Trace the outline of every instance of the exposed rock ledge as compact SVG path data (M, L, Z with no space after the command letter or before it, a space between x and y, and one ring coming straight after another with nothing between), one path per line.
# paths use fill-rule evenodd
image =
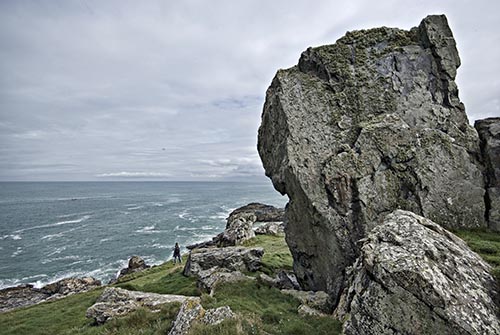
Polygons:
M49 300L54 300L76 293L84 292L95 288L101 285L101 282L91 277L86 277L82 278L68 278L46 285L41 288L35 288L31 285L27 284L0 290L0 312L4 312L21 307L25 307Z
M348 282L335 313L344 323L344 334L352 335L407 334L468 334L500 334L500 328L495 301L498 297L498 289L496 281L489 273L491 267L476 254L460 239L433 222L408 211L397 210L386 217L382 224L374 228L367 238L362 241L361 254L349 271Z

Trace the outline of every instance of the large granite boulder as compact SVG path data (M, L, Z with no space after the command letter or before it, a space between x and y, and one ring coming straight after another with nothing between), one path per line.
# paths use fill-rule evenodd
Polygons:
M360 255L349 272L349 280L335 313L344 323L344 334L420 334L500 334L500 328L495 301L498 296L498 286L490 271L491 267L476 254L470 250L462 240L428 219L407 211L398 210L387 216L382 224L375 227L363 242Z
M482 120L477 120L474 125L478 132L481 142L481 146L482 156L486 165L485 174L487 193L486 199L487 215L489 226L492 230L500 231L500 117L495 118L490 118Z
M88 308L86 312L86 317L94 320L95 324L102 324L114 318L121 317L126 315L142 307L154 310L159 310L162 305L175 302L182 303L191 297L179 295L160 294L137 291L131 291L114 287L107 287L98 299L95 304Z
M352 264L359 254L358 240L380 223L384 216L396 209L405 209L427 217L447 228L485 227L484 185L477 132L470 126L454 80L460 61L453 37L445 15L426 17L419 26L408 31L394 28L381 28L349 32L334 44L308 49L302 53L298 65L286 70L279 70L267 92L258 139L258 149L266 172L279 192L288 195L286 238L294 259L294 270L305 289L324 290L337 297L343 286L346 267Z
M232 271L239 271L243 272L248 271L257 271L261 266L261 260L264 253L263 248L228 247L223 248L217 248L195 249L191 251L183 271L184 276L198 276L202 271L216 268L221 271L231 272Z

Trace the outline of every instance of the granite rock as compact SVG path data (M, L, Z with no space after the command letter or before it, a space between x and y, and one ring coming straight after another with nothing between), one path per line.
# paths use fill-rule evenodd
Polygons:
M369 235L362 241L361 254L349 271L348 281L334 315L344 321L343 329L344 334L409 334L500 334L500 326L495 302L498 296L498 286L494 278L490 273L491 267L476 254L460 239L432 221L407 211L397 210L385 218L384 222L373 229Z
M444 14L425 17L419 26L408 31L395 28L380 28L349 32L334 44L308 49L302 53L298 65L286 70L279 70L267 91L258 138L258 148L266 173L271 179L275 188L290 199L286 209L286 238L294 259L294 271L304 289L328 291L336 303L345 281L345 271L359 255L358 240L364 237L395 209L409 210L431 219L443 227L454 228L478 228L487 226L485 219L484 185L478 135L469 123L454 80L460 61L453 36Z
M485 173L485 179L487 192L486 197L487 217L490 229L497 231L500 231L500 117L490 118L482 120L477 120L474 125L479 135L481 142L481 150L483 159L486 166Z

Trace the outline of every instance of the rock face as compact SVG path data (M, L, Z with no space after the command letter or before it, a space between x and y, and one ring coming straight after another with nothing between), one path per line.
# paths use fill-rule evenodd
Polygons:
M481 142L481 149L483 158L486 166L485 173L485 178L487 190L486 199L487 211L487 216L489 223L489 227L494 230L500 231L500 118L489 118L487 119L475 121L475 127L478 131Z
M396 209L405 209L427 217L445 227L486 227L485 217L484 188L478 136L469 123L454 80L460 61L453 37L444 15L426 17L419 26L408 31L385 27L348 33L334 44L305 50L301 55L298 66L278 71L267 92L258 140L258 149L266 171L278 191L288 195L286 238L294 259L294 268L300 282L307 289L328 291L333 298L338 297L345 278L345 269L354 262L360 252L356 242L382 221L384 216Z
M93 289L101 285L101 282L91 277L85 277L83 278L68 278L49 284L48 284L41 288L34 288L33 285L26 284L15 287L8 288L0 290L0 312L5 312L17 308L33 305L45 301L58 299L71 294L83 292Z
M343 294L335 314L344 320L344 334L500 334L500 328L495 301L498 292L498 288L494 278L489 274L490 266L468 248L464 242L432 221L407 211L398 210L387 216L382 224L374 228L363 242L361 254L350 271L348 285Z
M239 214L244 213L252 214L256 216L256 220L254 221L261 222L279 222L284 220L284 212L285 212L283 208L277 208L273 206L260 203L250 203L242 207L238 208L232 212L230 214L228 218L228 224L231 217Z
M160 305L168 303L178 302L182 303L188 299L189 297L178 295L173 295L149 293L137 291L129 291L124 289L112 287L108 287L104 291L95 304L87 309L86 316L88 318L94 319L95 323L102 324L113 318L120 317L136 310L141 307L145 307L154 310L159 309Z
M261 265L261 259L265 251L261 248L229 247L224 248L218 248L196 249L191 252L184 268L183 273L186 276L194 275L198 276L202 271L211 269L226 270L226 272L235 271L257 271Z

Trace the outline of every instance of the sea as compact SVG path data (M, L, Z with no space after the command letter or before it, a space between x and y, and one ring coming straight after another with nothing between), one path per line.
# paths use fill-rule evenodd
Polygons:
M141 256L150 265L160 264L172 258L174 244L178 241L184 253L186 245L207 240L224 230L227 217L232 210L251 202L260 202L282 207L289 200L275 191L270 183L222 182L0 182L0 288L29 283L38 287L68 277L91 276L106 282L115 277L118 271L126 266L129 258L133 255Z

